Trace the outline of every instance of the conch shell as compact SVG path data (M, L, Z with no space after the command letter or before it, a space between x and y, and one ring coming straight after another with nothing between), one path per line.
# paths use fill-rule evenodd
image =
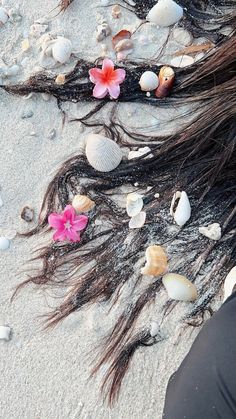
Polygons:
M95 205L95 202L85 195L75 195L72 202L72 205L76 211L81 212L87 212L91 210Z
M147 259L145 266L141 269L141 273L144 275L157 276L166 273L168 265L167 255L166 254L162 247L158 245L150 245L146 250L146 261Z
M174 273L167 273L167 274L163 276L162 280L163 284L165 287L168 295L171 299L179 301L195 301L198 295L197 291L196 286L192 283L184 276Z
M155 92L156 97L161 98L168 96L173 86L175 78L175 74L173 69L172 68L167 66L162 66L159 73L159 85Z

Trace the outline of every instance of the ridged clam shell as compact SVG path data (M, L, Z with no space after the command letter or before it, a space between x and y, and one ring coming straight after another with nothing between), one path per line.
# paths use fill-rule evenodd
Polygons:
M164 250L161 246L157 245L150 245L146 250L146 262L145 267L141 269L141 273L144 275L157 276L162 274L166 272L167 271L168 263L167 256Z
M59 63L63 64L68 61L71 55L72 51L72 46L71 41L66 38L62 37L58 37L53 44L52 49L52 55L55 61L59 62Z
M85 195L81 195L77 194L79 195L75 195L72 201L72 205L75 209L76 211L81 212L87 212L92 209L95 205L95 202Z
M145 224L146 218L146 212L142 211L136 215L131 218L129 224L129 228L131 229L140 228Z
M120 163L122 159L122 152L119 146L112 140L97 134L90 134L86 141L86 147L85 151L88 161L92 167L96 170L100 172L109 172L115 169Z
M171 299L179 301L195 301L198 295L197 291L196 286L192 283L184 276L174 273L168 273L163 276L162 280L163 284L165 287L168 295Z
M148 92L154 90L158 87L159 83L159 79L157 75L154 72L150 71L145 71L142 75L139 82L140 86L142 91L144 91Z
M236 266L234 266L230 271L226 277L224 284L224 297L223 301L227 301L226 300L232 293L233 289L236 284Z
M143 207L143 200L141 195L136 193L131 193L127 195L126 207L127 215L128 213L129 217L133 217L139 214L141 211Z
M199 227L199 233L212 240L218 241L221 237L221 228L219 224L220 223L214 223L212 224L211 224L206 227L205 226Z
M189 219L191 215L191 208L189 200L187 195L185 191L179 192L181 191L177 191L174 195L171 204L170 210L170 214L173 216L175 221L179 226L183 226ZM174 211L175 202L179 197L179 201L175 210Z
M172 25L178 22L183 16L183 9L177 3L172 0L159 0L157 4L153 6L151 10L149 12L146 19L151 22L161 27L167 27Z

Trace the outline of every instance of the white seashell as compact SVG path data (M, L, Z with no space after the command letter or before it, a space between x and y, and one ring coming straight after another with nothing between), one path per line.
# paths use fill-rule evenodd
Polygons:
M146 218L146 212L142 211L136 215L131 218L129 222L129 228L131 229L140 228L145 224Z
M159 79L157 75L154 72L150 71L145 71L142 75L139 82L140 86L142 91L148 92L154 90L158 87L159 83Z
M2 340L9 341L10 340L11 328L7 326L0 326L0 340Z
M168 261L166 253L162 246L158 245L150 245L146 250L145 254L146 258L146 262L144 267L140 270L143 275L153 276L157 276L162 275L167 272L168 266Z
M181 275L174 273L168 273L163 276L162 280L163 284L165 287L168 295L171 299L179 301L195 301L198 295L197 291L196 286L192 283L185 277Z
M174 29L173 30L173 37L176 42L184 46L188 46L192 44L193 38L192 34L186 30L182 28L176 28Z
M174 217L175 222L180 226L183 226L189 219L191 215L191 208L189 200L187 195L185 191L179 192L181 191L177 191L174 195L172 199L170 210L170 214ZM174 209L175 204L177 199L179 199L179 201L175 210Z
M236 285L236 266L234 266L230 271L226 277L224 284L224 295L223 302L232 294L234 286Z
M0 250L7 250L9 248L10 244L10 242L6 237L0 236Z
M75 195L72 201L72 206L79 212L86 212L90 210L95 206L95 202L93 201L88 197L84 195Z
M162 27L167 27L172 25L178 22L183 16L183 9L176 3L172 0L159 0L157 4L154 6L152 8L149 12L146 19L150 22Z
M133 217L139 214L143 207L143 200L141 195L136 193L131 193L127 195L126 204L126 210L129 217Z
M108 172L114 170L120 163L122 159L122 152L119 146L115 142L108 138L97 134L90 134L86 141L86 147L85 151L88 161L93 168L98 171L103 172Z
M194 58L194 62L196 62L202 59L203 59L203 58L205 54L203 52L199 52L201 53L196 54Z
M109 25L105 22L102 23L102 24L97 27L96 34L96 40L99 42L103 40L111 34L111 29Z
M194 58L190 56L186 55L182 55L182 56L175 57L172 59L171 60L171 65L175 67L180 67L180 68L188 66L193 64L194 62Z
M199 227L199 233L205 236L210 239L215 240L215 241L220 240L221 236L221 228L219 224L220 223L215 223L211 224L206 227L202 226L203 227Z
M69 59L71 55L72 51L72 45L71 41L63 37L58 37L53 44L52 49L52 55L55 61L56 61L62 64L66 63Z
M0 8L0 25L3 25L8 21L9 17L9 16L5 8L1 7Z
M157 322L155 321L151 321L150 326L150 333L151 337L154 337L158 335L159 333L159 326Z
M150 148L146 146L147 147L140 148L136 151L130 151L128 155L128 160L129 160L140 157L151 151L151 149ZM154 157L152 156L154 155L150 154L145 158L149 158Z
M132 50L133 46L133 41L130 39L122 39L124 40L120 40L116 45L115 48L115 52L118 53L125 50Z

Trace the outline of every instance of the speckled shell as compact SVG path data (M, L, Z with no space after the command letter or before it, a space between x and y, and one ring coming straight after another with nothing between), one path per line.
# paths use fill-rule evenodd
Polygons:
M154 90L158 87L159 83L159 79L157 75L154 72L150 71L145 71L142 75L139 82L140 86L142 91L148 92Z
M159 75L159 85L155 92L156 97L161 98L168 96L173 86L175 78L175 74L173 69L171 67L167 66L163 66L160 70Z
M147 16L147 20L161 27L167 27L172 25L178 22L183 16L183 9L177 3L172 0L159 0L157 4L152 7Z
M58 38L55 42L52 47L52 55L55 61L56 61L62 64L66 63L69 59L71 55L72 51L72 46L71 41L63 37L58 37Z
M146 250L146 262L145 267L141 269L141 273L144 275L156 276L164 274L167 270L168 264L167 256L164 250L161 246L155 245L150 245Z
M196 286L192 283L184 276L174 273L167 273L167 274L163 276L162 280L163 284L165 287L169 297L170 298L174 300L181 301L195 301L198 295L197 291Z
M85 195L75 195L72 202L72 206L74 207L76 211L81 212L87 212L91 210L95 205L95 202Z
M86 148L85 152L89 163L94 169L100 172L108 172L114 170L120 163L122 159L122 152L119 146L112 140L97 134L90 134L86 141Z

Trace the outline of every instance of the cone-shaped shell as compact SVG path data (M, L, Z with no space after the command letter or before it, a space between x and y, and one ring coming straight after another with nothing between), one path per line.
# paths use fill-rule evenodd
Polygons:
M120 163L122 159L122 152L119 146L112 140L97 134L90 134L86 141L86 148L85 152L89 163L94 169L100 172L108 172L114 170Z
M181 191L177 191L174 195L172 200L170 209L170 213L174 218L175 222L180 226L183 226L189 219L191 215L191 208L189 200L187 195L185 191L179 192ZM179 201L176 208L174 209L175 204L177 199L179 199Z
M198 295L197 290L194 284L189 281L186 277L175 273L168 273L163 276L162 280L163 284L165 287L168 295L171 299L179 301L195 301Z
M223 301L225 301L232 293L233 289L236 284L236 266L234 266L230 271L226 277L224 284L224 297Z
M161 246L155 245L151 245L153 246L149 246L146 250L146 262L145 267L141 269L141 273L144 275L156 276L164 274L167 270L168 263L167 256L164 250Z
M142 75L139 82L140 86L142 91L144 91L148 92L154 90L158 87L159 83L159 81L158 77L154 72L150 71L145 71Z
M129 217L133 217L139 214L142 209L143 205L143 200L141 195L136 193L131 193L127 195L126 207L127 215L128 213Z
M156 97L161 98L163 98L169 95L172 89L175 79L175 73L173 69L171 67L167 66L162 66L159 73L159 85L155 92Z
M66 38L62 37L58 37L58 38L55 42L52 47L52 55L55 61L56 61L62 64L66 63L69 59L71 55L72 51L72 46L71 41Z
M177 3L172 0L159 0L157 4L153 6L151 10L149 12L146 19L150 22L162 27L167 27L172 25L178 22L183 16L183 9Z
M88 197L84 195L75 195L72 202L72 206L74 207L76 211L81 212L87 212L91 210L95 205L95 202L93 201Z

